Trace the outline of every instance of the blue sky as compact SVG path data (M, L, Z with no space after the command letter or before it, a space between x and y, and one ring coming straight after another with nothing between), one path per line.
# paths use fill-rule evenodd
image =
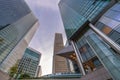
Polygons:
M50 74L52 71L52 64L53 50L54 36L56 32L59 33L63 33L63 37L65 42L66 38L63 25L61 19L61 17L59 11L58 4L59 0L25 0L28 4L35 15L39 20L40 26L33 38L29 46L41 52L42 53L42 57L40 63L42 67L42 75Z

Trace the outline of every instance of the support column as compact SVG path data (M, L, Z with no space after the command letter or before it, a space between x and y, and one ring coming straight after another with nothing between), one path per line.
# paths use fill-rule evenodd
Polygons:
M78 64L81 69L83 75L85 75L85 71L82 64L83 60L78 48L75 42L73 41L71 41L71 43L74 49L78 62Z

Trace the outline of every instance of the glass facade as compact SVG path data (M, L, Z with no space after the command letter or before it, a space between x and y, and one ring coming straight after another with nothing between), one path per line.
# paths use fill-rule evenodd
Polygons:
M27 5L24 1L25 0L9 0L11 1L7 0L0 0L0 20L1 18L0 23L0 30L5 27L15 22L24 16L31 12Z
M60 11L64 26L68 40L84 23L88 20L89 21L95 20L93 19L108 5L111 0L61 0L59 4ZM77 41L77 45L81 54L83 61L84 64L85 62L84 67L84 69L86 65L90 67L93 71L96 67L98 67L94 61L94 59L96 56L94 52L91 48L86 39L86 36L83 35L82 38ZM95 60L99 62L99 60L97 59ZM87 61L92 60L89 62ZM92 64L89 64L90 63Z
M95 54L94 53L87 42L85 37L83 36L77 43L77 45L81 54L82 58L83 58L83 62L85 62L89 60L94 57L95 57Z
M61 0L59 4L60 11L62 18L65 29L68 39L75 33L73 32L76 32L87 20L91 21L105 8L110 1L111 0Z
M28 32L33 26L37 21L36 17L33 15L31 11L27 5L24 1L25 0L0 0L0 20L1 18L0 23L0 70L1 70L5 72L7 72L6 67L10 67L11 63L8 62L13 62L14 64L17 59L18 57L19 56L23 53L21 53L16 56L12 55L14 56L15 59L15 60L12 61L7 59L8 57L9 56L13 54L12 50L13 51L14 49L19 43L26 35ZM8 60L6 64L6 61L5 60ZM7 64L8 66L4 66ZM22 51L21 49L20 53Z
M35 77L38 65L39 65L39 61L41 56L40 53L28 48L27 48L22 59L20 61L18 67L18 74L23 74L24 73L28 74L32 77Z
M107 45L95 34L93 32L91 35L87 36L87 40L88 42L91 46L95 52L99 59L102 63L112 76L115 80L119 80L120 78L118 74L120 73L119 71L120 69L119 70L120 63L119 65L120 61L120 57L117 53L116 55L115 52Z
M85 70L89 70L90 72L96 70L96 68L102 64L111 75L113 79L118 80L120 79L120 77L118 74L120 73L119 69L120 65L120 55L115 53L117 52L99 36L96 34L98 34L97 31L95 32L89 29L78 41L73 41L76 43L83 60L81 60L82 63ZM68 39L70 39L70 38L87 20L91 22L104 8L108 5L111 0L75 0L61 0L61 1L59 4L61 14L63 22ZM103 33L110 38L115 42L120 45L120 8L120 4L119 2L115 4L115 5L108 9L106 13L102 15L100 19L95 23L96 28L97 28ZM67 30L67 29L69 29L68 33ZM88 26L83 26L86 27ZM77 32L75 35L76 36ZM81 23L83 24L80 24Z
M120 55L115 53L118 53L110 47L112 46L110 46L101 39L103 38L101 38L91 30L90 30L86 32L84 36L83 34L83 37L77 42L78 46L80 49L82 48L83 48L82 51L80 50L81 54L82 57L85 62L86 55L82 55L84 54L82 53L86 51L90 49L89 48L85 48L84 50L83 46L81 47L80 45L84 45L84 47L86 43L90 46L91 50L89 51L91 51L95 54L93 55L98 57L100 61L97 60L93 61L95 67L98 67L102 63L106 69L107 69L114 79L118 80L119 79L120 79L118 74L120 73L119 71ZM120 45L119 40L120 42L120 31L119 33L120 25L119 27L120 23L118 19L119 19L119 17L115 17L117 18L114 17L117 16L119 16L119 14L112 14L117 12L120 13L120 11L115 9L118 8L120 5L119 3L116 4L105 13L95 25L97 28L107 36L113 40L115 42ZM113 13L109 12L112 11L113 11ZM110 16L115 16L112 17ZM108 14L109 16L107 16Z
M99 21L99 23L98 21L96 25L99 30L100 30L114 41L120 45L120 12L119 7L120 9L120 4L119 3L117 4L107 11ZM104 21L105 20L107 21Z

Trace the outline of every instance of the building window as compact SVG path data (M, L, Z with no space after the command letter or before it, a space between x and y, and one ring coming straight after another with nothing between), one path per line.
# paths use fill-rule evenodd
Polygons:
M105 26L102 28L102 32L106 34L107 36L112 30L110 27L106 26Z
M100 61L98 59L94 59L96 60L93 60L94 65L96 68L102 65Z

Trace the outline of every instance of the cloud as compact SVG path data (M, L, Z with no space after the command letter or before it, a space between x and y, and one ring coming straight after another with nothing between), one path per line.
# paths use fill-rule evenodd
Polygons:
M66 40L65 32L63 26L60 15L58 8L58 4L59 0L26 0L26 1L32 10L35 14L38 19L39 19L40 25L40 26L33 38L29 46L41 52L42 53L42 57L40 63L41 61L42 71L42 75L50 74L52 71L52 63L53 51L54 37L56 32L61 33L63 33L64 41Z

